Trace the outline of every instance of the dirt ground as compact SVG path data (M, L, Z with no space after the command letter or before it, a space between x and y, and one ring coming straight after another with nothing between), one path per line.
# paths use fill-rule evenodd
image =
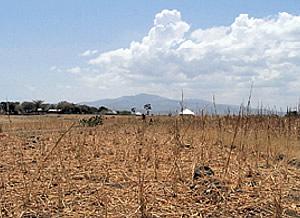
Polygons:
M300 119L274 116L254 116L250 117L226 116L171 117L163 116L147 117L145 122L140 117L128 116L111 116L103 117L103 125L92 127L81 126L78 121L84 116L66 115L43 115L39 116L0 116L0 217L156 217L300 217Z

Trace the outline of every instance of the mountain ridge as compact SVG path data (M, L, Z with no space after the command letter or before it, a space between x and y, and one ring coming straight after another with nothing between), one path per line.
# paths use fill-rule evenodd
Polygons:
M157 114L167 114L171 113L174 114L178 113L181 109L181 101L160 96L151 94L141 93L142 94L122 96L117 98L110 98L102 99L94 101L83 102L81 103L86 105L98 107L103 106L107 107L113 110L131 110L132 107L136 108L136 111L144 112L144 105L150 103L152 106L152 113ZM200 99L193 98L189 99L188 98L183 100L184 108L188 108L192 110L196 113L200 113L202 109L203 110L208 113L214 113L215 109L212 102ZM216 104L217 113L224 114L228 113L229 110L232 113L238 113L239 107L240 106L234 105L220 104Z

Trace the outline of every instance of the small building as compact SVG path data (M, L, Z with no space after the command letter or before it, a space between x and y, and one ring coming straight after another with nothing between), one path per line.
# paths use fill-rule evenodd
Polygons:
M61 111L61 109L56 109L52 108L47 111L49 113L60 113Z
M117 111L113 110L107 110L109 111L105 112L105 115L117 115L118 114Z
M179 115L184 115L195 116L195 113L192 111L188 109L184 109L183 111L179 112Z

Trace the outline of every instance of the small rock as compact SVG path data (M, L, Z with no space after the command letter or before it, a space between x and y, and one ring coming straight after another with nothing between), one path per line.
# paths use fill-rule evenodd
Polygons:
M209 167L204 165L199 166L195 167L194 172L193 178L194 180L205 176L213 176L214 174L213 170Z
M286 155L282 154L278 154L277 156L276 154L275 160L277 161L281 161L285 159L286 157Z
M237 146L233 144L229 144L224 146L228 148L231 150L233 150L237 148Z
M187 148L188 149L192 148L192 145L188 143L185 143L181 144L182 149L183 148Z
M4 138L8 137L8 134L2 133L0 133L0 138Z
M255 172L251 170L250 170L246 173L245 177L248 178L252 178L258 176L260 176L260 173L259 172Z
M246 182L246 185L250 187L255 187L259 184L255 181L248 181L250 182Z
M26 143L24 147L25 150L30 149L35 149L35 146L34 145L30 143Z
M21 218L38 218L38 215L31 213L26 213L22 214Z
M299 217L300 217L300 216L299 212L298 214L297 211L289 209L286 209L284 213L286 215L290 217L297 217L295 218Z
M117 183L107 183L106 185L112 188L119 189L123 189L123 186L121 184Z
M291 200L293 201L300 202L300 192L294 192L296 191L289 193L287 197Z
M290 160L288 163L289 165L297 168L300 169L300 160L295 158L295 159Z
M36 160L32 160L31 162L32 164L36 164L38 162Z

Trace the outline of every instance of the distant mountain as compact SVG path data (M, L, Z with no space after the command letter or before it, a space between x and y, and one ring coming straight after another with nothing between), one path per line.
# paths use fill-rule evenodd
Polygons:
M163 97L157 95L143 94L139 94L132 96L125 96L113 99L106 99L88 102L81 102L84 104L97 107L104 106L114 110L131 110L131 108L135 107L137 111L144 112L144 105L148 103L152 104L152 113L157 114L166 114L170 113L174 114L179 112L181 107L180 104L180 100L176 100ZM210 113L214 112L214 108L212 102L207 101L199 99L184 99L184 107L192 110L196 113L200 113L203 108L205 112ZM216 109L218 114L225 114L229 111L236 114L239 110L239 106L231 105L217 104Z

